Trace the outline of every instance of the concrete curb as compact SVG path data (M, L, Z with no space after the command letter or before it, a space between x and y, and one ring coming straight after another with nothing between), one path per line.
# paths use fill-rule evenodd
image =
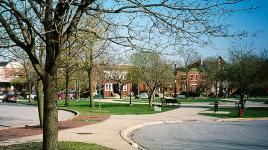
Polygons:
M134 131L140 128L142 128L148 126L154 125L167 124L171 124L178 123L187 122L187 120L173 120L171 121L159 121L149 122L137 125L131 126L127 128L120 131L120 136L129 144L138 149L142 150L146 150L147 149L140 145L130 138L131 136L130 134ZM233 122L244 121L261 120L268 120L268 117L265 117L261 118L239 118L221 119L214 119L210 121L205 121L208 122ZM193 120L196 122L202 122L204 121Z
M81 114L80 113L74 110L65 108L58 108L58 110L62 110L71 112L75 114L73 117L68 119L62 120L60 121L64 121L76 118L77 117Z
M243 121L248 121L263 120L268 120L268 117L262 117L260 118L230 118L222 119L218 119L218 121L227 122Z
M133 126L132 126L120 131L120 136L129 144L133 146L138 149L142 150L146 150L146 148L145 148L134 141L130 138L129 134L138 129L141 128L148 126L155 125L166 124L170 124L186 122L187 121L179 120L174 120L170 121L159 121L149 122ZM193 121L197 121L199 120L195 120Z
M120 136L128 143L138 149L145 150L146 150L145 148L138 144L129 137L128 135L135 130L136 130L143 127L153 125L165 124L165 122L163 121L154 121L156 122L151 122L145 123L138 125L132 126L120 131Z

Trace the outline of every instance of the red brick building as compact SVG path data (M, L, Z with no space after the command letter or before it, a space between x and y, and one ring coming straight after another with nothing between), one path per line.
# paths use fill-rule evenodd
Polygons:
M10 88L12 80L19 78L23 78L24 76L24 72L23 67L20 63L15 60L12 60L8 62L0 62L0 86L1 90L5 89L6 88Z

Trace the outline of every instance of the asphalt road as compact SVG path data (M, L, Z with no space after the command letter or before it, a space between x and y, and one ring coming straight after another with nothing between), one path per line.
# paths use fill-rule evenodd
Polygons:
M0 102L0 129L11 127L18 127L28 125L35 125L39 124L38 114L38 110L37 107L13 103L4 103ZM74 115L72 112L60 110L58 111L59 119L60 120L66 120L73 117Z
M148 126L143 128L139 129L133 134L132 139L142 146L147 149L156 150L178 150L182 149L207 150L219 150L223 149L234 150L232 149L241 150L261 150L268 149L268 121L244 121L240 122L210 122L206 123L202 122L188 122L173 124L169 124Z

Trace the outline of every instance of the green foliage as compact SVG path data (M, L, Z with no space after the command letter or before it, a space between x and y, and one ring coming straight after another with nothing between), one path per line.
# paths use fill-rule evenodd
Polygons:
M268 108L266 107L260 108L262 107L257 107L259 108L246 108L246 110L245 110L243 118L253 118L264 117L268 117ZM229 114L217 114L217 112L214 116L214 114L206 113L200 113L201 115L212 116L210 117L227 118L237 118L239 117L238 113L238 109L234 108L219 108L219 111L223 111L230 112ZM212 111L214 111L214 109L209 110Z
M11 82L11 85L22 85L26 83L28 81L24 78L15 78L17 79L13 79Z
M164 84L170 83L174 83L174 79L173 72L171 64L167 64L165 60L161 58L160 54L149 52L135 52L131 57L131 62L133 66L130 71L130 75L133 80L137 82L137 81L141 81L142 83L146 84L149 96L153 94L157 88Z

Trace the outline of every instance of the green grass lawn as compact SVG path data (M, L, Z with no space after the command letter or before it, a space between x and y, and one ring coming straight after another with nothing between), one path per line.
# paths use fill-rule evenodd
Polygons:
M260 108L255 107L257 108L248 108L245 110L243 118L253 118L264 117L268 117L268 108L264 107ZM238 110L234 108L220 108L219 111L226 111L231 113L227 114L217 114L217 112L214 116L214 114L206 113L199 113L202 115L210 116L214 117L223 118L236 118L240 117L238 115ZM209 110L212 111L213 111L213 109Z
M102 146L95 144L90 144L86 143L76 142L63 141L58 143L58 150L113 150L107 147ZM40 142L31 142L27 143L17 144L6 146L0 146L0 149L7 150L41 150L42 148L42 143Z
M154 111L153 107L148 107L148 105L146 104L133 104L131 107L129 104L111 103L101 103L95 102L95 108L90 108L89 105L89 101L87 100L82 100L78 101L72 100L69 101L69 105L68 107L64 107L64 102L63 100L59 100L58 103L59 108L64 108L71 109L77 111L82 115L91 115L110 114L124 115L127 114L146 114L159 113ZM175 107L168 107L162 106L164 107L161 107L162 112L174 109ZM29 104L27 101L22 101L19 103L28 104ZM31 103L30 104L37 105L37 103L38 102L34 101Z
M199 98L194 99L192 98L188 98L186 99L178 99L179 102L183 103L187 103L202 102L215 102L216 100L222 102L228 102L225 100L219 99L209 98L205 99ZM143 103L147 103L148 105L148 99L132 99L132 102ZM124 98L126 99L117 99L113 101L124 102L129 102L129 98ZM152 101L154 102L161 102L159 97L158 97L156 98L154 98L156 99Z
M267 104L268 104L268 98L249 98L248 101L259 102L263 102Z

